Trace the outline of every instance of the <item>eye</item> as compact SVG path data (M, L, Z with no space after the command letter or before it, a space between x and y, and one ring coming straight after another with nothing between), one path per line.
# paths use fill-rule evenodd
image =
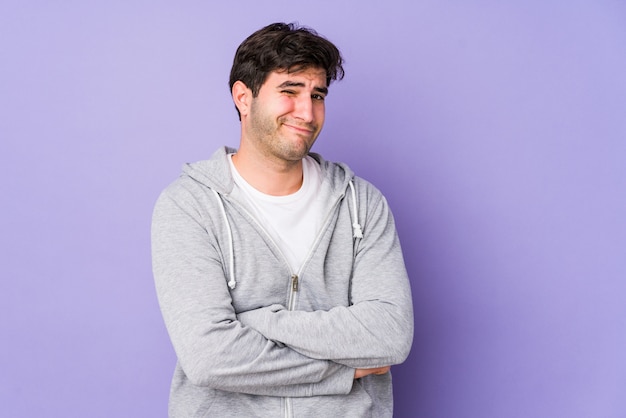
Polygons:
M291 95L295 95L296 93L295 91L291 90L282 90L281 93L284 94Z
M325 96L324 96L320 94L314 94L310 96L315 100L319 100L321 101L325 100Z

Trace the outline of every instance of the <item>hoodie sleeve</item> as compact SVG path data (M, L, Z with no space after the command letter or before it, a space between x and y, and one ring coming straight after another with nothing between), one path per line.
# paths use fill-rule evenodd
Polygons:
M368 192L360 194L362 199L368 202L366 211L358 210L363 218L363 237L357 247L351 281L351 295L350 306L338 306L326 311L289 311L280 306L267 307L240 314L240 320L260 332L268 339L280 342L308 357L319 359L327 359L356 368L370 368L402 363L409 353L413 338L413 313L410 287L392 214L383 196L367 182L365 187Z
M173 191L171 187L159 197L154 210L152 226L152 250L154 278L161 311L181 368L193 384L226 391L273 396L309 396L350 393L353 383L354 369L330 361L311 358L293 349L269 340L257 331L239 322L232 305L217 242L201 221L203 215L191 194L179 187Z

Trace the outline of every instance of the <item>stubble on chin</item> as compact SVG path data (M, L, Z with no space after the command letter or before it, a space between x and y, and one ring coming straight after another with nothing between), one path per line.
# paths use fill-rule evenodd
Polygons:
M283 138L275 137L269 140L273 143L268 147L271 149L271 153L283 160L295 162L300 160L306 156L310 150L312 144L303 139L299 140L295 140L292 138Z

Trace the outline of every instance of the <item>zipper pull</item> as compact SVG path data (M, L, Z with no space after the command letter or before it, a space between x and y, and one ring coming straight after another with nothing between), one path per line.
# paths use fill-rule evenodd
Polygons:
M293 274L291 278L292 280L292 291L297 292L298 290L298 276L295 274Z

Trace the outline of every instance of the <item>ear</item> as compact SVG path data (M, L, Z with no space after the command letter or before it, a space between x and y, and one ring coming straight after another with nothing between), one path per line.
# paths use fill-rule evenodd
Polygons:
M243 82L238 80L233 85L231 92L233 100L235 105L239 111L241 116L248 115L252 98L252 92Z

